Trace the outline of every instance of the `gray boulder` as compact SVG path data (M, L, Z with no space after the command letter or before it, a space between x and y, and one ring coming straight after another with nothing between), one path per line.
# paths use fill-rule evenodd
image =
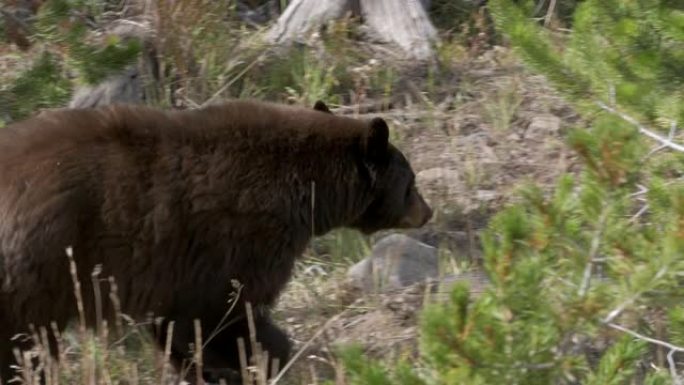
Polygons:
M346 275L354 285L366 292L386 291L404 287L439 276L439 265L437 248L421 242L402 234L392 234L383 238L375 244L370 255L350 268Z
M116 103L127 103L134 104L143 102L143 93L141 81L138 70L135 66L131 66L120 74L112 76L101 83L93 86L83 86L76 91L69 104L69 108L91 108Z

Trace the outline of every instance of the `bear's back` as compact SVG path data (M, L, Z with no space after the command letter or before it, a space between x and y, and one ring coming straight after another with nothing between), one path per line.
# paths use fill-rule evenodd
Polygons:
M0 167L52 154L86 152L92 147L143 145L164 142L183 144L228 143L243 147L270 145L282 147L289 145L298 146L306 141L319 142L338 142L357 138L365 133L367 126L359 120L323 113L312 109L248 100L236 100L193 110L165 111L145 106L131 105L114 105L91 109L63 109L44 112L34 117L12 124L0 131Z
M94 109L50 111L0 130L0 242L21 245L31 241L20 234L42 234L41 226L56 216L74 217L71 222L98 223L109 232L120 229L128 234L145 233L144 226L150 227L148 234L164 226L178 226L179 218L228 207L237 212L261 212L273 216L298 216L284 202L292 199L284 194L300 194L301 190L310 191L309 180L326 179L309 173L328 174L342 163L330 161L348 156L348 145L357 142L366 127L363 122L308 109L249 101L233 101L196 110L166 112L146 107L121 105Z

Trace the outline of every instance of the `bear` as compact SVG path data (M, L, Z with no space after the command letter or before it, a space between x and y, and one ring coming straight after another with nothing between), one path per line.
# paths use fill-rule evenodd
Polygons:
M271 320L270 310L292 275L294 265L312 238L341 227L356 229L367 235L385 229L420 228L432 218L432 210L417 189L409 160L389 140L389 127L383 118L360 119L335 115L321 100L310 108L253 100L230 100L191 110L165 110L139 105L113 105L94 108L54 110L14 123L0 130L0 376L5 382L13 376L14 348L26 349L31 346L26 338L12 338L29 332L29 326L62 329L80 319L67 253L76 266L86 327L95 328L98 315L114 326L116 312L112 305L97 308L92 273L97 267L101 277L111 277L116 284L120 311L137 321L162 319L151 332L162 350L166 345L166 325L175 323L171 340L171 363L179 370L192 359L191 345L195 340L194 319L201 322L205 378L212 381L240 370L237 339L250 340L246 304L252 305L257 342L282 367L290 357L290 337ZM109 295L110 287L102 284L101 299ZM52 336L51 353L56 354Z

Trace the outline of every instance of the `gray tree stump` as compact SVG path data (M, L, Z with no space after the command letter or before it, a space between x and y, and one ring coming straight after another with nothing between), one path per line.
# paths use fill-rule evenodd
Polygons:
M354 0L295 0L290 3L274 25L268 32L266 38L270 42L279 44L288 43L303 38L303 36L327 21L341 18L346 12L358 13L358 8L354 9Z
M272 28L266 33L266 40L274 44L287 44L304 39L306 35L328 21L340 18L349 12L353 15L360 15L373 36L381 41L395 44L403 53L407 59L428 60L434 55L433 45L438 39L436 30L432 24L425 9L429 6L429 0L294 0L288 6Z

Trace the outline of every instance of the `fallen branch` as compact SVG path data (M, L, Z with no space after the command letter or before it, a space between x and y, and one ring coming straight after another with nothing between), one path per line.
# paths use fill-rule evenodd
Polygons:
M608 214L607 208L603 208L594 236L592 239L590 251L583 275L583 279L578 290L578 296L584 297L588 291L591 283L592 274L593 270L599 250L601 240L606 223Z
M336 114L369 114L387 111L388 110L394 108L393 102L385 100L381 100L379 101L373 101L347 106L340 106L336 108L332 108L331 111Z
M673 379L673 385L682 385L684 382L682 378L677 374L676 363L674 360L674 356L675 350L670 350L670 351L667 356L668 363L670 371L671 378Z
M646 203L629 219L628 223L632 224L637 222L637 221L649 208L649 207L648 203Z
M657 147L653 149L646 154L642 160L642 162L662 150L668 148L668 146L664 144L662 144ZM674 120L671 124L670 131L667 138L668 141L672 141L676 132L676 127L677 129L676 123Z
M646 336L617 324L613 323L605 323L609 327L621 331L641 340L670 349L667 358L670 372L674 385L682 385L684 382L684 378L683 378L677 374L676 364L674 360L674 354L684 352L684 348L673 344Z
M609 324L623 312L627 307L635 302L643 293L643 291L638 291L640 292L635 293L609 313L602 321L605 324ZM656 273L650 282L656 281L662 278L667 272L667 267L661 267Z
M240 79L250 70L256 65L265 57L266 57L271 50L266 50L260 54L251 62L243 68L240 72L230 79L225 83L208 99L199 105L199 107L204 107L209 105L219 98L222 93L223 93L231 86Z
M609 106L604 103L599 101L595 103L602 109L620 117L622 119L638 128L641 133L657 141L662 144L662 145L680 152L684 152L684 146L673 142L670 140L661 136L649 129L645 127L635 119L619 111L614 108Z
M332 323L336 321L349 312L351 308L347 308L331 318L322 326L317 330L314 334L289 360L283 367L275 378L272 379L269 383L269 385L274 385L279 382L294 363L309 346L329 328Z

